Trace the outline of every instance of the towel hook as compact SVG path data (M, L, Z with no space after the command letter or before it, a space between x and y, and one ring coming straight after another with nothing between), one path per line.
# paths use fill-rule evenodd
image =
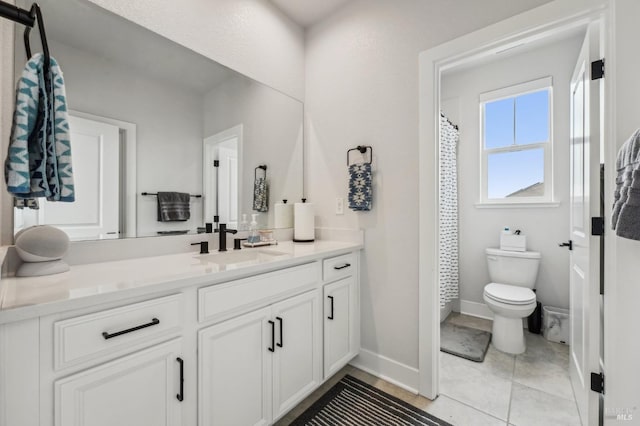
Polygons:
M349 167L350 163L350 152L358 150L361 154L364 154L369 150L370 157L368 163L368 164L372 164L373 156L373 150L371 146L364 146L360 145L355 148L349 149L347 152L347 164Z
M33 3L29 12L30 17L34 20L34 26L37 19L37 21L40 37L44 55L44 71L46 75L50 67L50 56L46 34L41 9L37 3ZM25 50L27 55L27 59L31 58L32 54L30 46L30 41L29 37L32 26L25 26L24 36Z
M258 179L257 178L257 174L258 170L259 169L263 170L265 175L265 179L266 179L266 175L267 167L266 165L258 165L254 170L254 180Z

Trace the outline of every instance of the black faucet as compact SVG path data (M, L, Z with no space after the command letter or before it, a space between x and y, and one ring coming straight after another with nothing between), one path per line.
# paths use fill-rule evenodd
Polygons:
M228 229L227 230L226 224L220 223L218 229L214 231L219 233L219 252L223 252L227 251L226 246L226 235L227 233L236 234L238 230Z
M200 245L200 254L209 254L208 246L208 242L206 241L200 241L202 242L190 244L193 246L196 245Z

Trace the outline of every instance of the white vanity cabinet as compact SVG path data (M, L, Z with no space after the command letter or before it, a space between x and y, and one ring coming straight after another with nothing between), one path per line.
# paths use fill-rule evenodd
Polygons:
M273 305L223 322L201 330L199 334L199 361L200 377L199 400L199 426L251 425L267 425L292 408L321 383L321 344L320 295L316 289Z
M342 251L340 256L327 258L331 253L304 257L302 261L284 263L281 268L269 266L224 282L198 280L174 287L166 286L155 292L151 289L132 298L106 301L94 297L93 304L77 305L25 318L16 314L16 320L0 323L0 426L152 426L269 425L278 420L357 354L359 345L358 252Z
M323 265L323 276L326 283L323 288L324 312L323 311L324 332L324 379L330 377L343 367L354 357L359 353L359 293L357 277L357 258L355 254L351 253L346 255L324 260Z
M55 403L54 408L56 426L172 426L181 424L181 402L183 395L181 380L183 376L182 344L180 339L175 339L128 356L58 380L54 384Z

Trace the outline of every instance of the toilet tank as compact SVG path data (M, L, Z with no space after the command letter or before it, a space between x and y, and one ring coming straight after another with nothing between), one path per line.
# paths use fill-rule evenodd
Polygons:
M486 255L489 273L491 282L531 288L535 286L541 255L540 253L530 251L520 252L500 250L501 249L486 248Z

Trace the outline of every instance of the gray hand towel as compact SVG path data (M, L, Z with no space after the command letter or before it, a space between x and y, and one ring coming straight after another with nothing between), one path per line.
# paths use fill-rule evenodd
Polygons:
M619 152L616 163L617 174L616 181L616 187L614 193L614 203L612 213L612 227L618 236L636 240L640 240L640 128L624 143Z
M190 217L190 194L186 193L172 192L157 192L157 220L162 222L181 221L187 221Z

